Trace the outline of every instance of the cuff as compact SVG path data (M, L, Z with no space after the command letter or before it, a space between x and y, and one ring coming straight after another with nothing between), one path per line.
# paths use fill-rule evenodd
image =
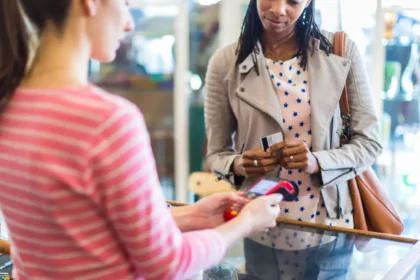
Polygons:
M350 167L332 166L331 159L328 154L328 151L322 151L313 153L317 159L320 167L320 173L313 176L311 176L311 180L319 183L323 187L330 185L334 185L350 179L356 177L356 172L354 167Z
M223 159L224 163L223 166L221 170L217 170L217 169L212 172L214 172L219 176L223 176L236 188L240 187L242 184L245 178L240 176L235 175L233 172L233 168L234 160L239 156L241 156L238 154L234 154L227 156Z

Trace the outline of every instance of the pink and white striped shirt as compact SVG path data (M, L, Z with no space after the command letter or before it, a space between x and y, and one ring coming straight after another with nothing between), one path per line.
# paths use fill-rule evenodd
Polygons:
M166 205L160 188L148 133L143 119L137 107L122 98L109 94L93 86L69 89L19 89L14 95L10 104L0 118L0 207L4 214L13 246L12 255L16 279L160 279L181 279L220 262L226 250L226 246L218 233L212 229L181 234Z

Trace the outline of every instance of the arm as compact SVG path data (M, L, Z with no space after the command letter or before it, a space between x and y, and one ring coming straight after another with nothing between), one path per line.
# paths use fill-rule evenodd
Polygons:
M211 58L207 71L205 85L206 90L205 107L205 117L206 131L208 143L207 162L211 170L219 175L224 174L228 174L233 171L232 166L234 160L240 155L234 149L234 144L233 137L236 130L237 121L230 105L226 83L223 79L226 66L226 62L231 60L223 54L223 50L219 50ZM234 184L234 179L232 175L229 180Z
M247 233L245 226L232 223L227 223L218 229L198 231L182 234L176 224L165 202L159 183L155 168L155 161L151 150L149 137L143 119L134 106L125 106L114 111L97 130L94 137L89 164L90 171L86 177L90 179L88 185L93 187L91 192L99 195L101 205L114 230L123 250L128 256L136 275L151 279L180 279L219 263L225 253L226 247ZM237 232L233 227L239 227Z
M194 210L192 206L181 206L183 207L179 207L171 208L171 213L174 220L177 226L180 230L182 232L186 232L200 229L196 227L194 221Z
M359 51L354 43L348 40L347 57L351 60L351 65L347 81L349 103L351 115L350 124L352 135L350 142L342 147L337 149L315 152L314 154L318 161L321 171L322 181L323 185L334 185L348 180L363 172L366 168L374 164L377 158L382 153L382 147L379 141L379 132L378 121L372 94L363 60Z

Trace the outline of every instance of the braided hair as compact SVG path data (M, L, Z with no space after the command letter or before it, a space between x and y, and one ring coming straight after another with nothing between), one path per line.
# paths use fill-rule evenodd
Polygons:
M324 51L328 55L332 53L333 49L332 45L327 38L323 35L315 21L315 0L312 1L304 11L296 23L295 29L298 48L297 56L301 57L300 65L305 71L308 61L309 50L312 50L311 55L314 50L313 45L314 43L313 38L320 40L320 49ZM257 43L264 31L263 26L258 14L257 5L257 0L251 0L244 19L236 51L237 58L236 63L238 65L242 63L250 54L254 64L254 68L259 75L259 71L257 63L257 55L260 51L257 46Z

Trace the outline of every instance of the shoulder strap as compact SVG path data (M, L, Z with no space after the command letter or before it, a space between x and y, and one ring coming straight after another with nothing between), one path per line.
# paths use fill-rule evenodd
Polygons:
M334 38L333 44L334 50L334 54L338 56L344 57L345 56L346 44L346 38L347 36L345 32L341 31L335 33ZM343 91L342 95L340 99L340 106L341 114L344 115L349 115L350 113L348 98L347 85L345 85Z

